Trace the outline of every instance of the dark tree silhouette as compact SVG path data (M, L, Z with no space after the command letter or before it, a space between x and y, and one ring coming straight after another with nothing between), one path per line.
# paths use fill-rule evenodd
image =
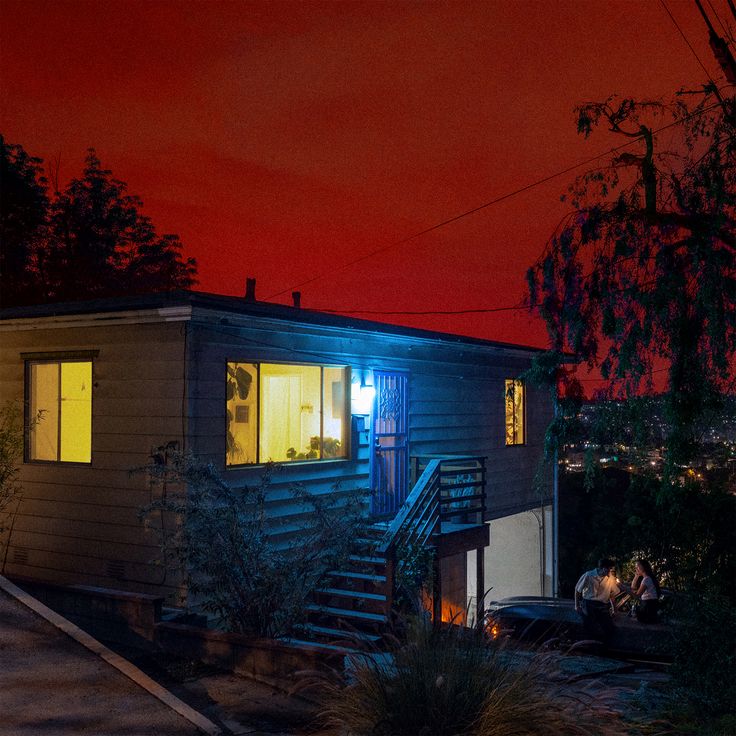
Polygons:
M20 146L9 147L14 156L4 156L13 175L7 183L19 192L31 191L36 195L33 221L28 216L23 222L12 210L3 210L2 253L12 267L1 272L3 306L145 293L191 287L196 281L196 261L182 258L180 239L174 235L158 235L150 218L141 213L142 203L138 197L128 194L126 184L114 178L111 171L103 168L94 150L89 150L82 176L71 181L66 188L49 199L45 180L41 175L41 160L28 157ZM21 272L25 274L19 282L14 281ZM3 200L7 184L3 181ZM15 179L26 187L14 184Z
M587 137L602 123L640 148L619 150L606 167L584 174L569 189L574 210L555 234L542 258L528 273L531 302L545 319L556 356L568 349L591 366L597 366L608 381L610 398L626 398L654 390L653 372L662 370L670 431L667 440L670 462L686 461L694 449L697 423L717 406L723 393L732 390L736 352L736 137L733 99L714 101L713 90L708 88L700 103L690 110L679 95L671 105L614 98L578 107L578 130Z
M42 172L42 160L28 155L21 146L7 143L0 134L0 305L29 303L37 299L36 286L39 279L36 256L43 246L47 232L46 228L49 203L46 182Z

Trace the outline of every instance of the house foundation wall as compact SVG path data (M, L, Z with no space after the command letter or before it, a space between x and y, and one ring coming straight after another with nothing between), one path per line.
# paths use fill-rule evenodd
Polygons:
M552 596L552 519L550 507L533 509L490 521L490 545L484 549L485 587L485 602L514 596Z

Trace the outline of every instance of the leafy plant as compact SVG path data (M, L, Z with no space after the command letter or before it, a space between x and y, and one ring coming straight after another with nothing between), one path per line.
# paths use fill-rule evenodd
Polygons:
M246 400L249 394L252 382L252 377L249 372L242 367L227 363L226 401L231 402L236 396L242 401ZM241 450L231 430L234 416L230 408L227 408L227 450L228 456L233 456L238 454Z
M328 724L354 736L571 736L575 735L604 736L627 733L624 724L611 710L607 701L611 693L568 688L563 680L554 678L555 662L552 655L523 653L489 644L481 630L454 626L435 627L425 619L415 619L410 622L407 642L394 647L390 655L364 654L354 656L346 674L310 683L322 696L324 704L322 718Z
M192 455L174 450L158 457L164 459L145 468L153 484L160 489L160 497L142 509L141 515L147 519L162 512L172 517L162 533L162 562L180 573L185 584L190 604L211 615L228 630L260 637L280 637L288 635L306 617L305 607L312 592L325 580L327 572L341 564L350 552L350 546L363 524L362 508L357 495L348 498L333 491L322 495L315 495L298 486L292 486L290 492L298 511L280 523L292 523L296 517L302 520L303 528L296 544L281 550L272 543L272 534L278 530L279 522L268 514L268 489L277 466L267 464L259 485L234 488L227 485L212 465L204 463ZM161 525L150 525L159 532Z
M23 421L21 411L17 403L12 401L7 401L0 408L0 552L2 556L2 569L4 570L9 538L21 498L22 488L17 476L20 462L23 456L24 437L23 432ZM39 420L40 416L32 421L32 424Z
M320 457L320 436L314 436L310 438L309 447L303 452L297 452L295 448L291 447L288 449L286 455L289 460L293 460L316 459ZM325 437L322 443L322 458L340 457L341 441L337 438Z

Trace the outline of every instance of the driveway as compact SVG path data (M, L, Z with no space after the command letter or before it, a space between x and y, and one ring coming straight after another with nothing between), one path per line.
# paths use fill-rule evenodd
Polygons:
M204 732L109 664L4 591L0 589L0 715L0 735L5 736L61 736L66 734L104 736L193 736Z

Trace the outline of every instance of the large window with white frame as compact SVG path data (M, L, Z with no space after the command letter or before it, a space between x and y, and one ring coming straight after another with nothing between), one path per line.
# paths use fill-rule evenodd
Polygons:
M349 369L345 366L263 363L228 362L226 379L227 429L226 465L231 466L270 462L286 462L346 458L348 454L349 410Z
M80 359L60 359L56 360L30 360L26 362L26 399L27 403L26 438L26 460L33 461L91 463L92 405L92 361Z

